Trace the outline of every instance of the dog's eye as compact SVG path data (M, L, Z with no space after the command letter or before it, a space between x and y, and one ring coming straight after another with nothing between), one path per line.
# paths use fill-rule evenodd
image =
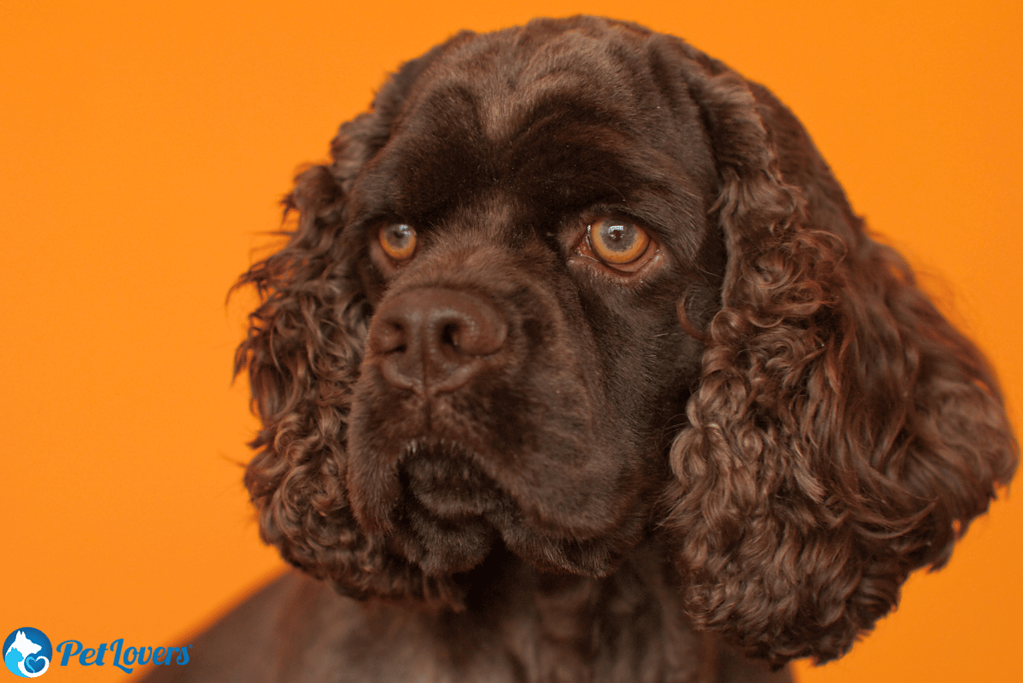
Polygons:
M610 267L622 270L630 271L634 265L642 265L641 260L648 253L651 243L650 237L645 231L629 221L607 218L603 218L589 225L587 229L587 241L594 255L601 261Z
M382 226L378 234L378 240L385 254L395 262L407 261L415 254L417 247L417 237L415 229L406 224L395 223Z

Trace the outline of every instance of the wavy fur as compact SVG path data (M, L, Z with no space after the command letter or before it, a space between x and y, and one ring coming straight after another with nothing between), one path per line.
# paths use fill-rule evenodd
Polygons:
M901 584L917 567L945 565L953 545L1015 471L1017 452L996 380L980 352L946 321L917 286L909 267L893 250L872 240L850 210L839 187L798 123L767 91L689 49L703 69L688 70L686 78L707 118L724 181L715 211L730 252L720 311L712 321L699 388L687 407L690 427L681 431L671 449L672 468L679 479L670 486L667 525L678 538L676 559L687 577L686 607L699 625L721 631L752 654L779 663L808 655L822 662L839 656L897 604Z

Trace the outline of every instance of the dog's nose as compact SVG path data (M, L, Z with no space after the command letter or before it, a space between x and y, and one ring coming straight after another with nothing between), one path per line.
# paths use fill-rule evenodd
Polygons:
M454 391L463 386L486 364L485 359L502 349L507 333L507 325L499 311L482 298L472 293L443 288L421 288L401 293L385 301L376 312L369 330L368 343L370 352L384 378L395 387L410 389L426 395Z

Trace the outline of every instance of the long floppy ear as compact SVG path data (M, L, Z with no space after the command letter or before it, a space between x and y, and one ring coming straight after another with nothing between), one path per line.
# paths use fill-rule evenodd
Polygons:
M348 246L342 236L348 217L348 196L358 171L388 140L391 124L413 82L443 46L405 65L379 92L370 111L342 125L331 146L332 163L312 166L297 176L293 191L284 199L285 213L298 212L297 226L282 249L256 264L240 277L235 287L254 286L262 302L250 316L249 334L236 351L235 372L249 371L253 409L262 421L262 429L250 445L257 453L247 468L244 481L258 513L261 539L279 549L285 560L319 578L330 579L339 590L352 596L413 597L452 601L452 590L386 550L385 539L366 536L353 517L345 487L347 462L346 444L351 388L358 374L371 311L356 264L364 248Z
M711 322L700 383L688 406L689 424L672 445L667 528L685 584L685 606L697 625L721 632L748 652L777 664L806 655L823 662L839 656L897 604L901 585L915 568L943 566L955 543L1013 473L1019 457L996 381L980 351L949 324L917 286L907 265L893 250L872 240L848 206L844 194L797 120L766 90L686 45L688 89L702 110L719 169L721 190L714 212L729 252L720 311Z

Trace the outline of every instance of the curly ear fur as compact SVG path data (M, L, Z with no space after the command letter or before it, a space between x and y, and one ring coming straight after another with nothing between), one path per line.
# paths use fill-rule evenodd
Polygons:
M871 240L798 121L769 93L686 45L692 65L684 76L704 115L722 180L715 212L729 251L721 309L711 323L700 383L687 408L691 426L682 431L671 448L671 465L678 479L670 485L667 525L683 577L686 608L697 625L720 631L754 655L779 663L805 655L823 662L846 653L856 638L897 605L901 583L918 567L941 567L972 519L986 510L998 486L1007 484L1019 458L996 381L980 352L948 323L916 285L908 267L894 251Z
M354 263L365 254L342 238L351 183L359 169L388 140L390 124L409 84L436 54L437 50L406 64L377 95L370 111L342 125L331 145L333 164L312 166L297 176L293 191L284 199L285 213L298 212L297 226L282 249L244 272L235 287L254 285L262 303L249 317L249 334L236 352L235 373L248 369L254 410L264 426L250 445L258 452L248 466L244 480L258 513L261 538L279 549L285 560L318 578L331 580L339 591L355 596L414 597L448 603L458 601L455 589L442 580L427 577L385 547L384 539L365 536L354 519L345 488L347 462L346 439L351 387L358 374L371 310Z

